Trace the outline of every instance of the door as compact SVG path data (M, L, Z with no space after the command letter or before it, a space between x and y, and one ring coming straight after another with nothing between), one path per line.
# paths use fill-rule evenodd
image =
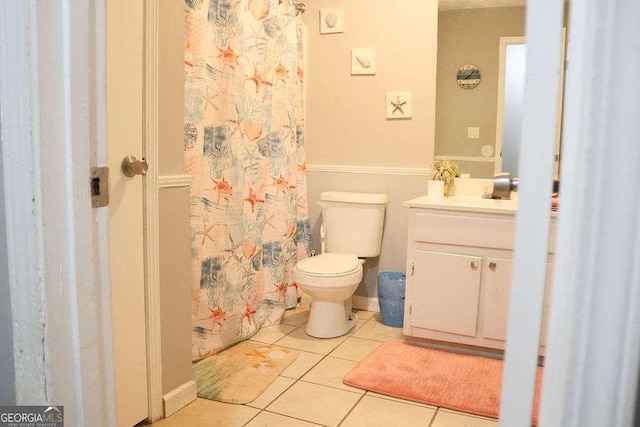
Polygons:
M512 284L513 261L509 259L491 258L487 258L485 265L483 267L483 289L484 295L483 314L482 337L486 338L504 341L506 340L508 316L508 309ZM546 278L540 345L545 347L546 343L547 322L549 306L549 302L553 272L553 263L547 263Z
M509 259L491 258L487 258L485 265L483 267L483 289L484 297L482 334L483 338L505 341L508 315L508 308L511 289L511 285L513 266L513 261Z
M472 337L476 336L481 273L480 266L482 257L462 255L455 255L435 252L416 250L414 254L414 273L411 299L412 303L411 326Z
M107 84L107 125L108 165L110 170L111 192L109 212L111 274L114 340L114 362L115 366L118 420L118 426L132 426L147 418L148 411L146 332L145 323L144 262L143 231L143 180L141 176L126 177L121 170L121 162L125 156L132 155L140 159L142 155L143 125L143 1L109 0L107 4L106 38L107 52L106 76Z

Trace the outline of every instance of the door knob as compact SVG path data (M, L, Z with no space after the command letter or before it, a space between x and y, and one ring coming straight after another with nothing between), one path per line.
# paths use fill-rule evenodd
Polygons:
M495 271L497 266L498 265L494 262L490 262L489 265L489 269L493 271Z
M136 175L146 175L148 168L148 164L145 159L139 160L134 156L126 156L123 160L121 166L122 171L124 175L128 177L132 177Z

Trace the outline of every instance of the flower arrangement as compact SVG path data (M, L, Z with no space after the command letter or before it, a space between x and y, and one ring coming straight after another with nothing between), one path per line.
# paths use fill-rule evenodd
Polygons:
M451 194L455 187L455 178L460 176L461 172L459 165L453 161L445 160L440 161L434 161L432 165L430 179L444 181L444 195L447 196Z

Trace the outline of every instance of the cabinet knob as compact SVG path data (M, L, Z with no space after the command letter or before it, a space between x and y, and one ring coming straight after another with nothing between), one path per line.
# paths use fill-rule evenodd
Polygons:
M478 262L474 261L473 260L470 264L471 269L476 270L477 270L478 266Z
M489 265L489 269L493 271L495 271L497 266L498 265L494 262L490 262Z

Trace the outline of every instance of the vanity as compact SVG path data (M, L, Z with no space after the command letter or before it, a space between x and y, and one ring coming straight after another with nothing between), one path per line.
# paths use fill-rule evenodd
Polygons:
M433 201L424 196L407 201L403 205L409 209L407 260L407 275L403 332L406 337L486 349L504 350L513 265L517 200L500 200L484 199L480 196L461 196L446 197L440 201ZM546 340L546 329L556 231L556 217L552 213L543 319L539 354L543 356Z

